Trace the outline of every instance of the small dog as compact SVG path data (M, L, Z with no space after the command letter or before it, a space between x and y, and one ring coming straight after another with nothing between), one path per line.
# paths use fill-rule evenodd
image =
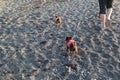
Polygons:
M61 24L61 16L56 16L56 24L59 25Z
M78 48L76 42L71 38L73 37L66 37L66 45L68 53L69 56L73 51L76 57L78 54Z

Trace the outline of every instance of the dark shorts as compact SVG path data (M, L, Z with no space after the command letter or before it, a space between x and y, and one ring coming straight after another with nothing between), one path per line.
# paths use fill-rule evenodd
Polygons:
M99 0L100 13L101 14L106 14L106 9L112 8L113 2L113 0Z

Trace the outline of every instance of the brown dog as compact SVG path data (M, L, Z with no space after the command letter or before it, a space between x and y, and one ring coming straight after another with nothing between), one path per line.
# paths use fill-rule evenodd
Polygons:
M61 17L60 16L56 16L56 24L59 25L61 24Z
M78 54L78 50L76 42L71 38L73 37L66 37L66 45L68 53L69 56L73 51L76 57Z

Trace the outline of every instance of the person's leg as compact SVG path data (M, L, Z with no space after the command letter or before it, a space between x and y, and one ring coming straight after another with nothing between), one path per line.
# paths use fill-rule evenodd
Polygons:
M112 11L113 9L112 10L113 0L107 0L107 19L110 20L111 18Z
M108 9L107 10L107 20L111 20L111 15L113 10L114 9L110 8Z
M106 26L106 14L100 14L100 25L98 25L102 28L105 28Z
M108 27L112 26L111 25L111 16L113 9L112 10L113 0L107 0L106 2L107 6L106 4L107 12L106 20L107 18L106 25Z
M105 22L106 24L106 0L99 0L99 4L100 10L99 14L100 16L100 26L101 28L105 28L106 26Z

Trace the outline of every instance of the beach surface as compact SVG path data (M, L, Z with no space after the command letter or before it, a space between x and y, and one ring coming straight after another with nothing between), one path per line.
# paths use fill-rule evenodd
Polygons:
M41 0L0 0L0 80L120 80L120 0L115 0L114 2L113 13L111 18L112 20L112 26L102 31L98 26L99 22L99 11L98 0ZM72 36L76 42L78 46L78 50L79 52L78 57L75 57L73 53L70 57L67 54L65 40L67 36ZM55 16L57 15L61 16L62 20L62 24L59 26L55 24Z

